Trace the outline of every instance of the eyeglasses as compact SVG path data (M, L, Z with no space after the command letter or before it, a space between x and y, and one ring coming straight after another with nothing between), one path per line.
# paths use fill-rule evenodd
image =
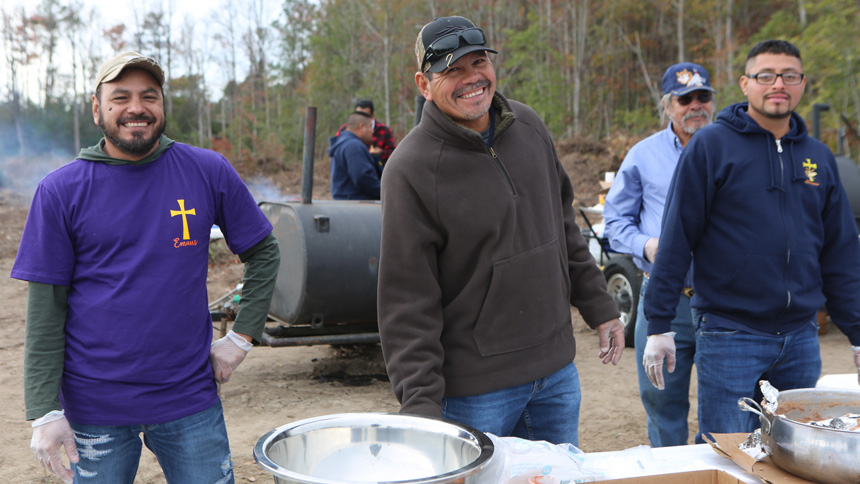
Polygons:
M680 96L676 97L678 104L682 106L686 106L693 102L694 96L693 94L687 94ZM704 104L710 102L712 99L712 93L707 91L700 91L696 96L700 103Z
M469 28L445 35L435 40L426 48L422 63L422 67L429 62L454 51L460 46L460 38L468 45L484 45L486 42L483 31L478 27Z
M749 74L746 76L757 81L757 83L763 85L773 85L778 77L782 77L784 85L797 85L801 83L804 78L804 74L793 72L779 73L763 72L756 74Z

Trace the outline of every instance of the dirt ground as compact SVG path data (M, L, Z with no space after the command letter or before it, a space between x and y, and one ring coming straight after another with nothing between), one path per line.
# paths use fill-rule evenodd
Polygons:
M326 346L288 348L256 347L221 391L233 456L236 483L272 482L272 478L257 466L252 455L254 443L268 431L296 420L328 414L348 412L393 412L399 409L388 382L384 378L384 366L378 346L344 350ZM0 188L0 298L7 306L0 316L0 393L4 403L0 408L0 483L59 483L60 479L44 474L28 448L31 430L24 418L23 378L22 373L26 295L26 283L8 278L26 217L28 198ZM587 452L620 450L647 443L644 412L639 400L633 349L627 349L618 367L603 365L598 358L597 334L588 328L574 311L574 330L578 349L575 361L580 374L583 398L580 425L580 447ZM562 156L574 183L582 205L593 205L597 200L594 180L602 179L602 171L617 168L625 147L611 148L582 145L577 147L579 154ZM828 332L820 337L825 374L851 373L855 371L847 339L830 323ZM210 301L224 294L240 281L241 267L233 257L210 266L209 287ZM136 483L165 483L151 453L145 448ZM284 193L299 193L293 172L290 180L274 180L273 186ZM326 166L317 166L315 184L322 198L326 197ZM694 384L691 393L691 436L696 430ZM606 161L588 163L589 157ZM573 148L560 146L560 152Z

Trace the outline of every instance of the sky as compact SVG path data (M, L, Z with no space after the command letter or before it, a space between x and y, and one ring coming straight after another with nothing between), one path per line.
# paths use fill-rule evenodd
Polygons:
M230 1L246 18L251 8L251 2L262 7L266 13L263 17L268 23L278 18L281 0L58 0L62 4L68 4L72 1L78 1L83 4L85 13L91 7L99 18L99 28L106 28L123 22L126 26L126 40L131 41L131 32L136 24L134 11L143 12L150 11L161 2L163 10L174 9L172 35L176 40L185 23L191 21L194 25L194 41L196 48L210 51L214 49L211 38L217 25L212 19L215 14L223 14L221 6ZM210 97L217 99L223 87L228 80L224 70L214 59L204 67L207 82L210 87ZM3 11L10 12L23 5L27 14L32 14L41 0L0 0ZM25 74L28 94L31 98L38 96L38 88L39 74L43 75L45 68L43 64ZM5 96L8 92L8 79L4 59L0 59L0 96ZM182 76L188 71L186 66L174 60L172 67L172 77ZM71 62L67 62L59 67L61 73L71 73ZM240 65L238 75L241 79L248 70ZM106 57L111 53L105 40L103 53ZM248 22L242 15L237 15L237 23ZM65 55L61 54L56 57L62 62ZM166 60L159 59L166 69ZM65 52L66 59L71 55Z

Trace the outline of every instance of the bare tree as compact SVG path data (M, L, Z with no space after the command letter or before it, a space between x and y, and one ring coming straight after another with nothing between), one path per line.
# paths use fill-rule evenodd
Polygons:
M88 90L94 81L103 58L102 52L104 41L107 37L104 30L85 28L81 28L79 34L81 48L79 51L79 64L81 67L81 76L84 89L83 96L85 103L94 92ZM95 26L101 17L97 12L91 7L83 12L85 13L81 16L84 24L90 26Z
M677 62L680 63L685 61L684 19L684 0L675 0L674 3L677 9L676 30L678 54Z
M725 46L725 55L726 79L727 85L731 85L734 81L733 67L734 59L735 41L733 37L733 0L726 0L725 17L725 37L726 41Z
M807 22L807 14L804 2L804 0L798 0L798 14L800 22L800 27L805 29Z
M21 70L29 66L38 55L36 50L35 35L31 20L26 14L23 7L18 7L12 12L2 11L3 28L3 40L6 66L9 79L9 92L12 118L15 126L20 155L24 157L26 150L26 145L24 137L21 100L21 80L19 76Z
M208 36L204 36L195 43L200 46L200 49L195 49L193 57L198 74L199 84L198 86L199 94L197 101L198 133L198 146L206 146L204 143L212 138L211 122L211 110L207 80L205 73L205 67L211 60L211 48L210 44L211 38Z
M220 9L221 15L213 14L212 19L218 26L214 35L214 39L221 48L221 60L228 66L227 70L228 85L233 88L224 93L227 103L222 97L221 109L222 133L226 133L228 122L232 122L236 108L237 97L235 88L237 84L237 57L238 31L236 9L237 1L225 0Z
M45 66L45 74L43 87L44 101L46 105L52 102L55 96L54 90L56 82L58 64L54 58L57 51L60 36L61 6L57 0L42 0L32 18L32 23L36 26L41 46L42 56Z
M103 35L108 41L112 52L117 53L126 49L128 44L125 39L126 25L121 23L103 30Z
M201 116L202 109L201 104L202 93L200 87L200 79L202 76L202 71L198 70L201 66L201 61L199 60L200 52L195 47L197 39L195 37L195 25L192 19L186 17L183 22L180 34L179 44L177 50L181 56L185 66L185 91L188 98L185 102L195 107L196 111L196 115L194 119L197 125L196 130L198 134L198 145L202 145L203 127Z
M577 136L581 134L582 128L581 119L582 121L581 111L582 85L583 75L586 63L586 43L588 27L589 0L574 0L573 38L574 46L573 76L574 80L573 105L574 133Z
M392 44L394 40L392 37L391 21L389 15L391 8L391 0L386 0L383 2L365 2L363 6L360 10L361 21L375 39L379 41L382 47L382 55L378 58L383 64L377 68L372 69L381 73L383 88L383 98L384 124L390 124L391 81L390 70L391 68L390 63L392 55ZM382 9L381 27L377 29L374 14L377 9Z
M73 131L74 153L78 153L81 149L80 128L80 116L78 88L78 72L79 68L78 59L78 54L81 42L79 38L83 23L79 12L83 10L82 2L75 0L71 0L69 5L62 7L62 23L65 34L71 50L71 64L72 72L71 77L72 99L71 107L73 118Z
M643 76L643 78L650 93L653 101L655 105L659 104L661 97L660 92L655 84L651 80L646 64L642 55L642 50L638 32L634 34L635 44L630 41L622 32L621 37L627 45L631 52L635 54Z
M265 21L267 6L266 0L252 0L252 16L253 27L249 32L247 39L249 54L256 58L255 66L252 66L252 70L262 87L262 97L261 101L263 105L264 115L264 123L267 129L271 126L271 117L269 97L269 92L268 65L267 54L271 37L271 33L268 22Z
M164 41L166 53L166 77L165 81L166 87L165 109L168 116L173 116L173 96L171 95L172 83L172 60L173 52L172 29L174 14L176 9L175 4L175 0L167 0L167 17L164 26L164 33L165 37Z

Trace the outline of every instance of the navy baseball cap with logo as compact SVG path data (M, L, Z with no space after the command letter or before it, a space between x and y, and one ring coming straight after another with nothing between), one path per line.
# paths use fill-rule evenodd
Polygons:
M663 77L662 82L663 94L671 94L675 96L681 96L694 91L703 90L715 92L710 84L708 72L702 66L692 63L686 62L674 65L668 68Z
M416 43L415 51L420 72L442 72L464 55L477 51L498 52L486 46L486 39L482 30L478 28L469 20L463 17L454 16L437 18L423 27L419 33Z

